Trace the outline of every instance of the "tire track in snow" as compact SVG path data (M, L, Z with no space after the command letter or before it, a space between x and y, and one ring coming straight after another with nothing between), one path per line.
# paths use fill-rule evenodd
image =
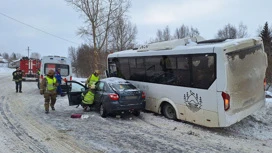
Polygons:
M11 130L12 132L22 143L30 145L29 146L30 151L35 152L48 153L48 150L43 146L35 139L26 132L16 120L12 115L11 111L10 111L7 103L6 102L7 98L6 98L3 96L1 96L0 111L2 118L4 119L3 123L5 127ZM12 119L13 121L13 122L11 121Z
M23 93L15 93L14 90L15 86L14 82L10 81L11 77L6 75L7 76L0 76L1 86L7 88L0 88L1 95L4 95L3 100L4 101L0 100L2 111L2 115L0 111L0 125L2 121L8 126L0 126L0 136L3 138L0 138L0 152L11 153L19 152L22 153L40 152L57 153L76 153L97 152L94 150L84 150L78 146L75 142L81 140L76 140L68 135L64 133L60 133L56 128L49 125L38 117L31 110L32 103L33 105L38 106L41 104L36 103L39 98L35 96L37 94L33 84L36 88L36 83L30 82L23 82ZM45 147L45 150L38 150L36 145L35 147L33 144L37 145L41 144L41 148ZM38 115L40 116L47 115L43 113ZM13 134L17 132L17 136ZM22 128L23 129L25 133L22 132ZM41 113L40 110L37 112ZM10 126L11 128L6 128ZM31 149L28 147L31 146ZM5 145L1 146L5 143ZM24 141L20 140L23 139Z

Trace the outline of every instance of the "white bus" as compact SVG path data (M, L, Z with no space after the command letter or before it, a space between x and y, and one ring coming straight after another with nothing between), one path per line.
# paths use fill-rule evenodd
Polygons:
M181 39L158 43L150 44L138 49L116 52L108 55L108 76L121 77L129 81L146 93L146 110L162 114L166 117L172 119L178 119L209 127L226 127L238 122L262 107L265 103L265 74L267 66L267 56L264 50L262 39L258 37L254 38L235 39L219 40L208 40L195 43L190 38Z
M52 69L52 70L56 71L59 67L61 70L61 75L64 80L71 81L72 79L72 69L71 62L67 57L55 56L43 56L41 60L40 75L39 73L38 87L39 89L39 85L44 77L47 75L48 71ZM66 86L64 81L62 81L61 87L64 91L66 88Z

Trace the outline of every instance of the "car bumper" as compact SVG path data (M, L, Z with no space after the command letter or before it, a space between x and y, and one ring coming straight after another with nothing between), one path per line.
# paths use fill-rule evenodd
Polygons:
M144 110L145 108L146 101L145 103L145 101L141 101L143 102L138 102L140 103L136 104L123 105L118 102L113 102L108 105L107 108L106 107L108 113L119 112L126 111L130 111L139 110L137 111Z

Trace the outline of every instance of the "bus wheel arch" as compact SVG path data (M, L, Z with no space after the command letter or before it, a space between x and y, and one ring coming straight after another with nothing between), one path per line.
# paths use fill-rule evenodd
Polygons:
M177 118L177 112L173 105L170 103L166 101L163 101L160 106L160 113L165 116L165 117L169 119L176 120Z

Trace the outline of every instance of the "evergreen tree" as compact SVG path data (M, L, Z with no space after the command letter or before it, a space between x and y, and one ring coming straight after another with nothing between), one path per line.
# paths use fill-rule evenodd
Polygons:
M269 57L270 56L272 55L271 50L271 42L272 40L271 35L271 31L268 26L268 22L266 22L264 26L262 31L261 32L259 36L263 39L264 47L265 51Z
M16 60L17 58L16 59L16 55L17 54L13 53L11 55L11 60Z
M271 44L272 46L271 40L272 42L271 33L271 29L269 29L268 24L267 22L266 22L263 28L263 29L259 35L263 40L264 48L265 52L267 53L268 65L266 72L266 79L269 86L271 85L272 81L272 48Z

